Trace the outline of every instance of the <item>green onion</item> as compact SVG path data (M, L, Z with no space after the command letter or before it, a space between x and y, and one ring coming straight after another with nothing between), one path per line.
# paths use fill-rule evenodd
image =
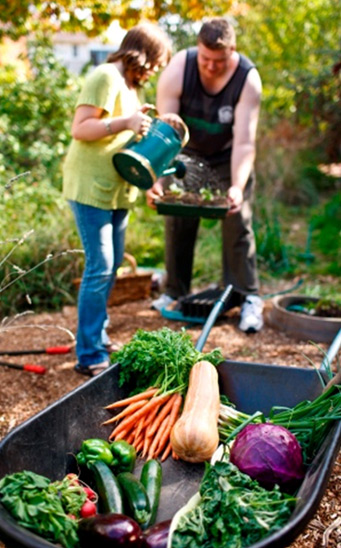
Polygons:
M218 428L221 442L226 444L232 440L248 423L269 422L285 427L295 435L302 448L303 458L305 464L309 464L313 459L330 429L336 421L341 420L341 385L334 385L324 392L313 401L306 400L299 403L292 408L280 406L273 406L267 418L261 412L257 412L252 415L248 415L235 409L235 406L225 398L221 404L218 424Z

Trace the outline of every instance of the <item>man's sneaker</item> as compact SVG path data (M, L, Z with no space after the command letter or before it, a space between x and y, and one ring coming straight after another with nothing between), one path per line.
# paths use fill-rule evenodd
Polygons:
M151 308L155 310L161 311L163 309L168 307L174 300L173 298L166 294L162 294L159 298L153 301L152 300Z
M240 318L239 329L247 333L253 333L257 332L262 329L264 323L262 313L264 305L262 300L259 296L255 295L248 295L245 300L241 308L241 314Z

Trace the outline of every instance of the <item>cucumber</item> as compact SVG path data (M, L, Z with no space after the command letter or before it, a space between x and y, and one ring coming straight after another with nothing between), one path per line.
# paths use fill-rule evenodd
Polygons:
M150 518L147 524L148 527L154 524L155 522L158 509L161 491L162 481L162 468L160 462L154 459L150 459L144 463L141 472L140 480L143 486L145 487L149 500L151 512Z
M123 499L119 482L107 464L102 461L93 461L89 467L93 474L98 494L100 498L100 503L102 508L105 513L113 513L124 514L124 508Z
M146 490L140 481L130 472L123 472L117 475L118 482L119 482L122 492L125 506L129 516L133 518L140 525L143 530L146 527L151 515L149 499Z

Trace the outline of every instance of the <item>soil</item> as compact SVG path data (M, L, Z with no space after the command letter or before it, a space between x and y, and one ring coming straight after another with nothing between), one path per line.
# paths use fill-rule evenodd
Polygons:
M52 346L72 345L71 353L61 355L42 354L25 356L2 356L1 360L22 364L34 362L46 367L47 371L45 375L37 375L21 370L0 366L0 439L6 436L13 428L86 381L87 378L76 373L73 369L76 360L74 350L74 336L77 324L77 316L75 307L66 307L59 313L25 314L4 320L0 326L0 348L7 351L19 349L40 349ZM294 340L282 332L272 329L266 324L260 333L253 335L246 335L238 330L238 308L229 311L217 321L211 331L205 346L205 352L219 347L226 358L242 361L295 366L311 367L310 359L318 367L323 358L323 351L329 346L321 343L317 346L305 341ZM318 510L305 530L289 547L294 548L341 548L341 452L337 458L326 490ZM112 339L123 344L128 342L137 329L155 330L165 326L177 330L184 324L165 319L157 312L150 309L151 298L144 300L127 303L109 308L111 323L109 333ZM197 325L187 328L194 341L199 337L202 327ZM271 305L271 301L265 301L265 317ZM5 547L0 541L0 548Z
M183 204L196 206L203 207L212 206L219 207L223 207L227 208L228 205L226 197L210 194L210 197L205 198L201 195L197 193L193 192L184 192L181 194L177 194L171 191L166 190L163 195L160 199L160 201L169 204Z
M315 309L313 309L312 315L317 317L332 318L341 318L341 305L333 301L320 300L316 304Z

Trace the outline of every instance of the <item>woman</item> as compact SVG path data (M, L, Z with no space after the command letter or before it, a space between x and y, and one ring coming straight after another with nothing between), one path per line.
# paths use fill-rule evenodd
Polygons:
M115 278L115 274L123 259L125 233L128 221L129 210L136 200L138 189L122 179L113 167L112 156L135 134L144 135L150 127L151 119L147 114L152 105L140 103L138 92L145 82L160 68L167 64L171 55L170 42L162 30L152 23L141 23L127 32L118 51L108 57L107 62L93 70L86 80L77 102L72 128L73 139L64 164L63 194L70 204L85 253L85 267L78 299L78 324L76 349L78 362L75 367L77 372L91 376L95 375L110 365L108 354L113 350L105 329L108 324L106 305Z

